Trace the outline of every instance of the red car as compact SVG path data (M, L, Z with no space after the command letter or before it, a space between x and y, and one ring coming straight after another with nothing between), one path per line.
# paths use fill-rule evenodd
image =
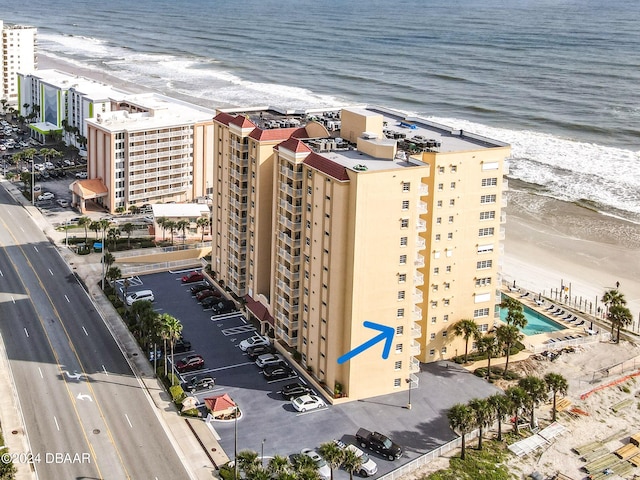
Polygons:
M221 293L217 290L213 289L208 289L210 290L205 290L200 292L196 294L196 298L198 302L200 302L206 298L211 297L222 297Z
M183 276L181 280L183 284L197 282L204 280L204 276L201 272L197 271L193 271L188 274L184 276Z
M191 355L182 359L176 363L176 368L179 373L195 370L202 369L205 363L203 357L199 355Z

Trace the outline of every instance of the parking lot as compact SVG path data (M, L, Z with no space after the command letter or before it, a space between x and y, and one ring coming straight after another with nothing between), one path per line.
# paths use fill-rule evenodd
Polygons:
M191 285L183 285L180 280L185 271L151 274L134 280L129 292L151 288L155 296L154 308L161 313L168 313L179 319L184 326L183 335L192 345L191 351L175 355L175 361L195 352L205 358L204 369L181 375L186 382L195 375L215 377L215 384L212 388L195 393L200 403L205 397L227 393L239 406L243 414L237 423L237 443L239 451L249 449L260 453L263 446L265 456L294 454L304 447L316 448L322 443L336 439L355 444L355 432L361 427L386 434L405 449L403 457L393 462L372 453L371 457L378 465L378 477L456 437L449 427L445 413L453 404L496 393L497 389L453 364L437 363L424 365L419 375L420 385L411 392L412 409L407 409L408 391L343 404L300 413L279 393L281 386L300 379L286 379L268 382L254 362L237 345L257 332L241 313L212 316L210 311L204 311L190 292ZM212 426L220 437L220 443L231 459L234 455L235 422L213 422ZM334 472L334 479L348 479L348 474L341 470Z

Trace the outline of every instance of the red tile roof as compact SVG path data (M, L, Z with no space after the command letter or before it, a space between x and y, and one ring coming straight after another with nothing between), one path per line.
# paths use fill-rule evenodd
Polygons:
M283 148L296 153L305 152L311 152L311 149L300 140L292 137L277 145L276 149L277 148Z
M333 161L314 152L312 152L304 161L303 163L308 166L316 169L340 181L350 181L345 167Z
M230 123L236 125L242 128L247 128L256 127L256 126L253 122L243 115L239 115L229 122Z
M235 117L227 113L223 112L222 112L215 116L213 120L228 126L229 124Z
M214 413L223 411L227 411L231 409L235 409L236 405L235 403L227 393L223 393L225 394L210 397L206 397L204 400L206 407Z
M274 318L270 315L266 307L260 302L255 300L249 295L245 295L246 306L256 318L262 322L266 322L274 326L275 322Z
M301 128L287 128L265 129L256 128L249 136L254 139L261 141L284 140L291 137L300 138L307 138L307 130L303 127Z

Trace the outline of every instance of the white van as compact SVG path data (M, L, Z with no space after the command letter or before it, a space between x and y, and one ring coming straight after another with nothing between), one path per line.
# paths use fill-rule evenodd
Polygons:
M131 306L134 302L142 300L154 301L154 296L152 290L141 290L143 291L134 292L126 297L126 302L128 306Z

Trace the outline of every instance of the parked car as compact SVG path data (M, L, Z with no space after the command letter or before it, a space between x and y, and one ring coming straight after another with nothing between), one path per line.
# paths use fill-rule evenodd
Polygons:
M205 376L203 377L194 377L187 382L183 386L183 390L189 393L193 393L197 391L211 389L215 384L215 379L209 376Z
M322 408L326 407L326 403L319 396L306 394L295 398L291 400L291 404L297 411L301 412L305 412L309 410Z
M204 276L201 272L197 271L193 271L182 277L181 281L183 282L181 283L190 283L199 282L203 280Z
M242 351L246 351L250 347L261 345L270 345L270 341L268 337L256 334L251 337L240 342L239 346Z
M356 439L361 447L366 448L375 452L382 456L387 458L392 461L398 459L402 456L402 448L393 442L386 436L378 432L372 432L361 427L356 434Z
M221 297L221 293L216 289L209 288L209 289L201 291L195 295L198 302L200 302L206 298L211 297Z
M255 360L261 355L272 353L276 353L276 350L270 345L258 345L254 347L249 347L246 351L247 355L253 360Z
M65 199L58 199L57 202L59 206L65 208L69 206L69 202Z
M179 373L201 369L204 367L205 362L202 356L194 354L195 355L190 355L182 359L176 363L176 368Z
M255 362L258 367L263 368L269 365L280 364L285 361L284 357L280 354L274 354L270 353L268 354L260 355Z
M183 353L191 350L192 346L191 342L182 338L179 338L175 343L173 349L174 354L179 353ZM170 349L170 346L167 347Z
M352 444L347 444L339 440L334 440L334 443L339 447L344 450L349 450L353 452L360 460L360 469L358 472L359 475L363 477L368 477L376 474L378 470L377 464L364 452L356 446Z
M81 179L87 179L88 177L88 176L87 172L77 172L75 175L76 178Z
M316 463L316 467L319 475L323 480L328 480L331 476L331 470L327 463L325 459L319 455L316 451L311 449L306 448L301 450L301 454L310 457Z
M268 381L294 377L296 374L289 366L281 364L274 365L270 365L266 366L263 370L263 375Z
M310 387L301 383L297 382L293 383L287 384L282 387L281 393L285 399L289 400L305 395L312 393L313 391Z
M37 200L40 201L51 200L55 198L55 195L51 192L44 192L37 197Z
M190 289L191 295L195 295L200 292L206 290L211 289L211 285L205 282L204 284L192 286Z
M143 291L133 292L126 297L126 302L128 306L131 306L134 302L143 300L147 300L153 302L154 298L153 292L150 290L141 290Z
M224 300L214 303L211 307L213 315L219 315L227 313L236 312L236 307L235 303L231 300Z

